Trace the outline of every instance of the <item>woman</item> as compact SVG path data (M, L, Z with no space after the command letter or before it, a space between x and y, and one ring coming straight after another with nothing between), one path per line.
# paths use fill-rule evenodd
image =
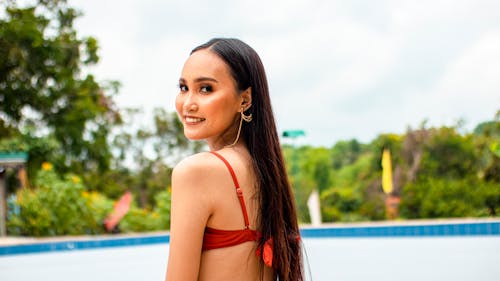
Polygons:
M185 137L194 140L206 140L211 152L197 154L183 160L175 167L172 177L172 192L170 248L166 280L273 280L288 281L303 280L302 258L295 204L285 168L271 106L266 76L261 60L253 49L239 39L211 39L210 41L194 49L184 65L179 83L180 91L176 99L176 109L183 123Z

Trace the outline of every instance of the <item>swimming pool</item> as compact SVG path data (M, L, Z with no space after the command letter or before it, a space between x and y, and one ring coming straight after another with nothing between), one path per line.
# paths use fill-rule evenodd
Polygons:
M341 225L319 228L302 228L302 235L313 280L351 280L355 281L368 280L423 280L427 281L438 280L464 281L469 280L500 280L500 219L495 221L410 223L393 224ZM168 235L164 234L111 238L87 238L64 241L36 243L35 244L0 246L0 281L48 280L163 280L168 254Z

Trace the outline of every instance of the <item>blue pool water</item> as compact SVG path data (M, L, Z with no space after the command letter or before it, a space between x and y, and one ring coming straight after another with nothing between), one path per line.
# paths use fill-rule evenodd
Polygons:
M302 234L312 280L380 281L423 280L427 281L438 280L462 281L469 280L500 280L500 221L479 222L383 225L348 226L339 226L320 228L302 228ZM163 280L168 256L168 235L160 234L131 237L107 238L88 238L77 240L36 243L21 245L0 246L0 281L47 280Z

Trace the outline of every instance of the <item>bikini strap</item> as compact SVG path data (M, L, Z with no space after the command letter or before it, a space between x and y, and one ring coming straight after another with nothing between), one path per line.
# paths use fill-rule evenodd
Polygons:
M245 224L245 229L249 229L249 222L248 215L246 209L246 207L243 196L243 193L240 187L235 173L233 169L229 163L223 156L218 153L214 151L211 151L211 153L218 157L221 161L222 160L228 169L230 173L235 186L236 191L240 204L244 218Z

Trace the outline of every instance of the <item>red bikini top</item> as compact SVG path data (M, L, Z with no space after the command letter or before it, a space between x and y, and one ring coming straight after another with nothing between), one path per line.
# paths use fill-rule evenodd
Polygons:
M202 250L208 250L228 247L251 241L258 241L260 234L258 231L249 229L249 221L243 194L238 182L234 171L228 161L222 156L216 152L210 152L223 161L230 173L235 186L236 191L244 218L245 228L238 230L223 230L206 227L203 240Z
M237 180L235 173L228 161L226 159L216 152L210 152L223 161L230 173L235 186L236 191L244 218L245 228L238 230L223 230L206 227L205 230L203 240L202 250L208 250L228 247L251 241L258 242L262 237L261 232L249 229L249 221L242 191ZM262 246L256 249L255 254L260 257L261 257L265 265L271 267L273 266L273 239L269 237ZM296 235L289 238L300 242L300 235Z

